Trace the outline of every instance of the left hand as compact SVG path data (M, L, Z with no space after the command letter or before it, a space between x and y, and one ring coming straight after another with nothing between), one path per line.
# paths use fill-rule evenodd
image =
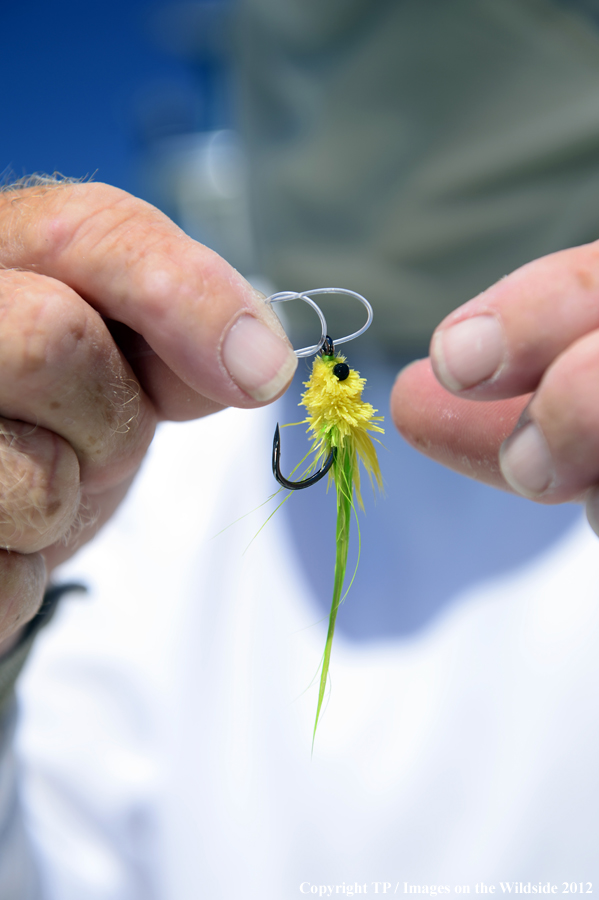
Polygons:
M108 520L124 496L150 444L156 423L162 419L185 420L203 416L229 405L245 408L259 407L281 395L290 381L298 362L276 316L258 293L229 265L210 250L191 239L154 207L108 185L62 183L16 188L0 193L0 641L15 641L23 624L36 615L51 568L69 557Z

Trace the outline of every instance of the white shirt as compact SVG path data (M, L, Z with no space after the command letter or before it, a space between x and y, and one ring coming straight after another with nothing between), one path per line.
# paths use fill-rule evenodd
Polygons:
M374 883L437 885L474 885L537 882L597 882L599 627L599 545L587 525L580 522L560 542L520 569L464 591L416 635L359 644L337 633L332 654L330 697L311 750L318 670L326 626L288 532L292 500L249 542L269 513L265 507L231 525L273 492L269 467L273 412L231 410L196 423L163 426L125 505L94 542L62 569L61 577L84 579L90 587L90 599L69 598L40 641L21 685L22 719L18 748L25 765L26 813L48 900L194 900L201 898L296 898L323 884L345 896L359 884L374 894Z

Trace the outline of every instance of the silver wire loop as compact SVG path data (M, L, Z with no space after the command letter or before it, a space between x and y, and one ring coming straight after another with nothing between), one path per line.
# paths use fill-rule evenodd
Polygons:
M367 319L365 324L359 329L351 334L333 340L333 346L348 342L360 336L369 328L373 318L373 312L372 307L368 300L358 293L348 289L333 287L326 287L301 292L285 291L274 294L265 301L269 303L284 302L295 299L301 299L315 310L320 319L322 331L319 343L299 350L294 351L298 358L309 356L318 353L325 343L327 332L327 323L322 311L312 298L316 295L327 294L341 294L353 297L361 302L367 311Z

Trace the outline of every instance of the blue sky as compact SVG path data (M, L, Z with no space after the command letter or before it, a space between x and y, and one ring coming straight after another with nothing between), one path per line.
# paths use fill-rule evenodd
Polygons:
M136 164L141 146L139 120L146 99L158 90L177 92L184 98L192 94L198 81L190 65L162 50L152 38L147 27L148 16L157 5L146 0L88 0L84 3L67 0L52 4L29 0L13 2L2 6L3 36L0 69L3 92L3 120L0 126L0 173L8 169L18 176L36 171L57 172L79 177L96 173L95 178L137 193L141 190L136 178Z

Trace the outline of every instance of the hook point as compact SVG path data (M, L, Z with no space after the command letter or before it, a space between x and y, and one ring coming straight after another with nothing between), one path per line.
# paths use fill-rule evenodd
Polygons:
M291 481L285 478L282 474L280 468L281 448L279 423L277 423L274 434L273 441L272 464L273 473L275 478L280 485L288 490L300 490L311 486L315 484L327 475L336 458L337 448L333 447L322 468L304 480L298 481Z

